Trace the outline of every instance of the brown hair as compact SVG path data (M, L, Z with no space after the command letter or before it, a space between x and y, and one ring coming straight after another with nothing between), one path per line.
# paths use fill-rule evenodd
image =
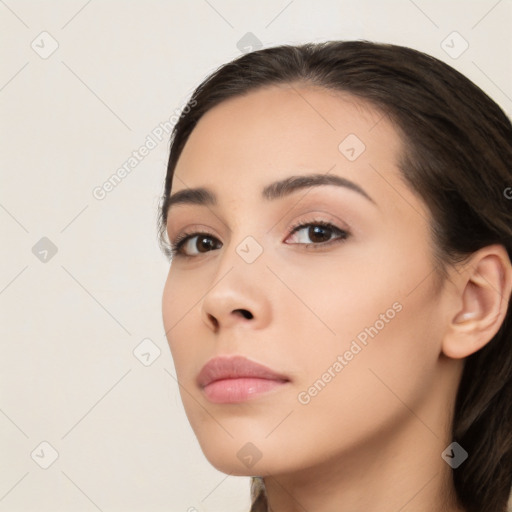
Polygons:
M426 203L432 215L431 227L439 275L445 276L446 265L460 262L480 248L493 244L503 245L512 261L512 202L507 201L506 189L512 186L512 124L500 107L469 79L442 61L410 48L366 41L331 42L278 46L248 53L220 67L198 86L190 99L188 112L180 117L171 136L170 156L159 218L159 235L162 248L168 253L164 234L167 220L167 208L175 167L190 134L203 114L226 99L253 91L259 87L299 82L348 93L367 102L389 116L401 134L404 147L399 166L405 181ZM458 501L469 512L505 512L512 484L512 312L509 306L505 320L494 338L481 349L467 358L457 395L451 436L470 454L468 460L452 472ZM252 478L253 512L267 510L266 495L261 479Z

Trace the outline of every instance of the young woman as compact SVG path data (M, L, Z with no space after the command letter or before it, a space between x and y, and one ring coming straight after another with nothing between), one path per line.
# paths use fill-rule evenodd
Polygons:
M252 511L369 512L505 512L512 482L512 325L510 301L512 285L512 126L505 114L485 93L457 71L437 59L406 47L360 41L273 47L246 54L218 69L195 90L173 133L160 220L161 241L172 260L163 298L163 318L187 415L203 451L213 466L230 475L252 475Z

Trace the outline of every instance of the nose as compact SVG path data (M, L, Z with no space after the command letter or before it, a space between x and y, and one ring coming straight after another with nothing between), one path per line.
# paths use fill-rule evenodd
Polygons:
M271 294L267 284L269 280L268 271L264 263L259 261L248 264L235 253L234 257L227 258L223 263L227 263L231 266L226 270L226 265L220 264L224 270L222 274L218 273L216 278L203 299L201 307L201 317L205 324L214 332L232 328L244 328L261 329L267 326L271 320L272 311L271 302Z
M234 325L238 322L243 322L242 318L249 320L253 319L254 315L247 309L238 308L240 309L235 309L229 312L227 316L217 311L217 316L213 315L212 313L206 312L207 324L215 331L220 331L221 325L225 328L231 325ZM238 316L240 320L237 319Z

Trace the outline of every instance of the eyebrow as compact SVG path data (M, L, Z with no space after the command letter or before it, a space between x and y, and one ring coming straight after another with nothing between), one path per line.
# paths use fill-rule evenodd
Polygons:
M311 174L309 175L295 175L268 185L262 190L262 198L268 200L276 200L282 198L302 189L327 185L332 185L346 188L357 193L376 205L375 201L357 184L345 178L336 175L320 174ZM173 206L181 204L189 204L209 206L217 205L217 197L214 192L209 189L202 187L197 188L186 188L175 193L168 198L167 205L167 212Z

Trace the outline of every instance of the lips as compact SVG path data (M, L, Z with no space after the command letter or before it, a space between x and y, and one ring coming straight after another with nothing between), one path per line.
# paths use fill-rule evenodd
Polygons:
M202 369L197 378L197 383L201 388L206 398L211 402L221 404L239 403L265 395L281 387L290 380L284 375L274 371L269 368L241 356L224 357L212 358Z

